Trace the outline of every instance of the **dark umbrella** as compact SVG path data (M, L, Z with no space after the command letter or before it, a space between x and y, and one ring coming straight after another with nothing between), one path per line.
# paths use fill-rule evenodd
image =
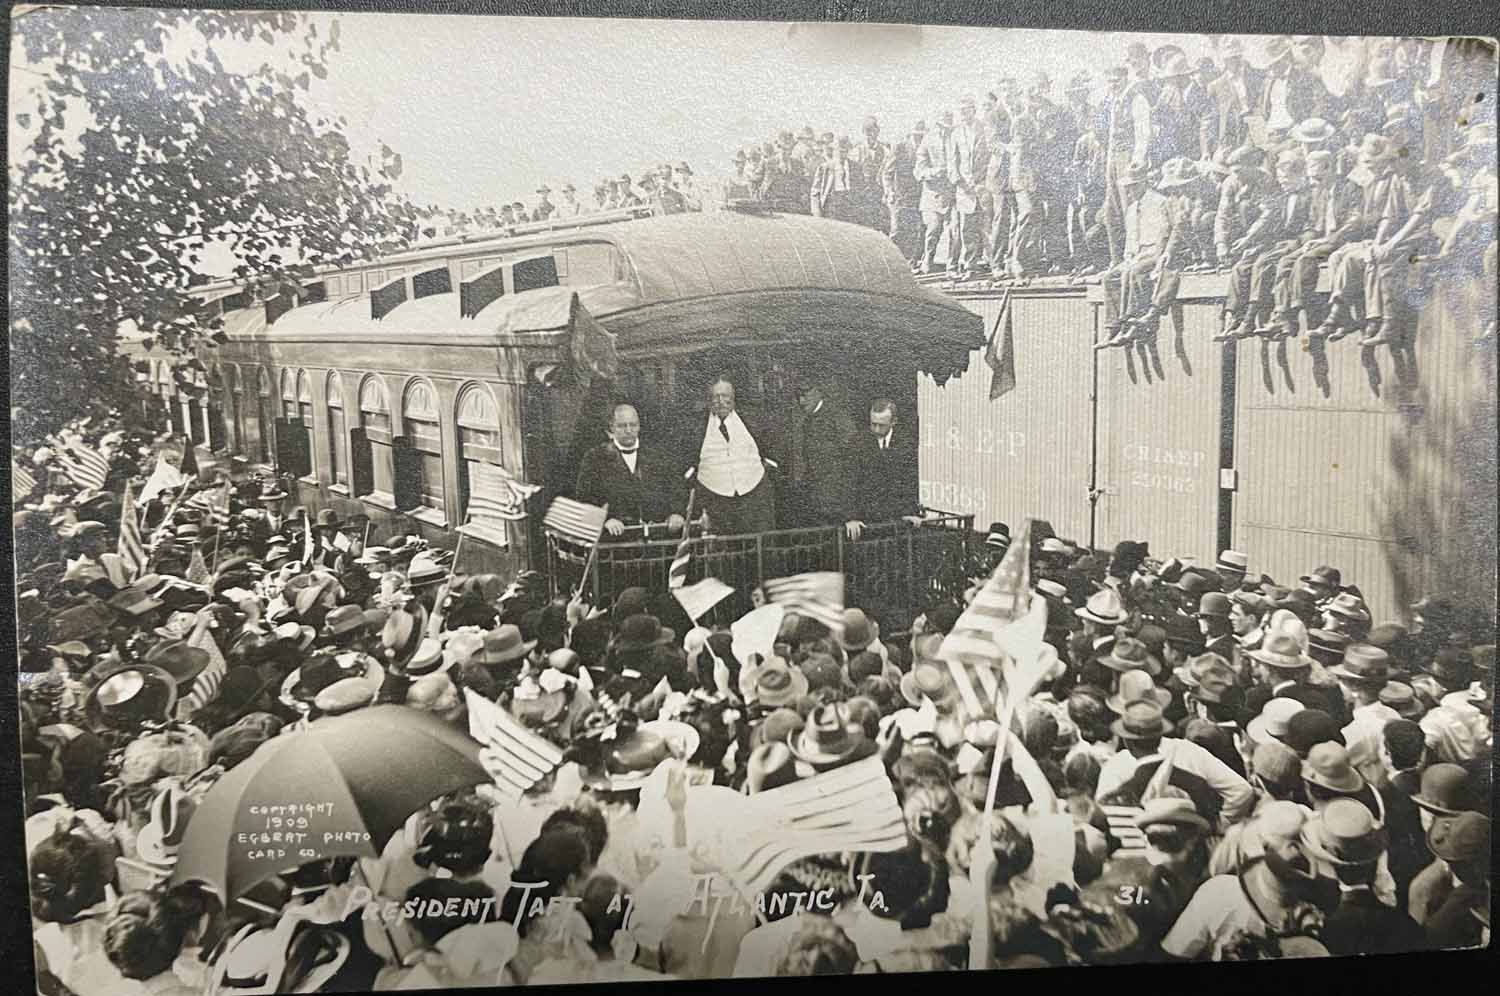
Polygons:
M224 775L205 796L189 822L172 877L173 883L201 882L211 888L227 903L270 877L313 861L336 856L378 857L389 840L413 814L438 796L491 780L477 758L481 746L471 737L431 714L398 705L380 705L317 720L304 731L273 738ZM294 806L319 807L299 812Z

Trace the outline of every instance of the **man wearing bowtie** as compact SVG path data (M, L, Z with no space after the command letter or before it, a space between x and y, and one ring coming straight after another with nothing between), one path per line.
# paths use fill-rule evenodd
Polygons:
M695 483L699 504L709 515L711 528L718 534L739 534L765 532L775 528L774 484L768 473L779 468L779 461L773 457L773 444L769 432L763 431L755 421L747 419L737 410L734 385L722 377L711 385L708 417L689 442L691 466L687 477Z
M609 506L605 529L612 536L621 535L627 525L666 520L674 531L682 528L679 478L673 471L668 454L640 445L640 416L630 404L618 404L613 410L608 432L610 440L586 452L580 467L576 496L580 501Z

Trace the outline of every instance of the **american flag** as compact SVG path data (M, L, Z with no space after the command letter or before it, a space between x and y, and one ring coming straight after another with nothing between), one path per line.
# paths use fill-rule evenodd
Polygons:
M226 525L229 520L230 488L227 481L221 485L203 490L186 501L187 506L205 513L215 525Z
M999 688L997 671L1005 660L1014 658L1001 635L1011 624L1028 612L1030 598L1029 575L1030 541L1032 522L1028 518L991 577L977 594L972 604L964 611L940 646L938 658L947 662L965 707L973 718L985 717L995 702ZM982 702L975 688L976 679L983 692Z
M200 546L195 541L186 574L187 580L200 585L205 583L209 578L210 574L207 562L204 557Z
M561 764L564 755L559 748L529 730L500 706L469 689L465 689L470 734L484 746L479 759L503 795L516 800Z
M1111 805L1100 806L1107 819L1110 833L1120 842L1120 850L1115 853L1121 856L1144 853L1147 846L1145 837L1141 828L1136 825L1135 820L1144 811L1143 807L1138 807Z
M12 466L12 490L13 501L27 496L36 488L36 480L34 476L13 461Z
M166 491L182 487L188 480L177 468L168 463L162 454L158 454L156 465L151 476L143 487L139 497L141 502L149 502Z
M210 632L205 627L197 626L187 639L189 645L206 652L209 656L209 663L195 679L191 689L178 705L179 719L186 720L216 697L226 672L226 662Z
M844 575L838 572L813 572L765 581L763 586L768 600L784 606L786 610L816 619L835 633L843 633Z
M131 485L127 483L122 501L120 517L120 531L116 550L132 580L145 572L148 562L148 558L141 536L139 516Z
M543 517L543 529L579 544L592 547L598 540L607 517L607 507L601 507L558 496Z
M516 481L504 467L477 462L470 465L469 478L470 485L468 515L476 519L498 519L508 521L520 521L526 517L525 501L541 489L537 486Z
M736 832L730 853L725 856L725 872L746 894L755 895L767 889L786 865L801 858L827 853L896 851L908 845L908 836L902 812L881 757L875 756L779 788L751 795L746 801L745 829Z
M109 473L110 465L100 454L80 441L73 441L66 447L60 447L55 451L57 459L69 479L79 487L102 490Z
M685 534L678 546L669 569L668 582L669 591L681 588L686 584L688 569L691 559L691 537Z

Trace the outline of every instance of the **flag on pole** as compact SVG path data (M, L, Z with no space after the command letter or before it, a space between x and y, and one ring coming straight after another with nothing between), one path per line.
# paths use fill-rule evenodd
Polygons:
M523 794L562 764L563 754L559 748L529 730L502 707L469 689L465 689L470 735L485 746L480 753L480 761L503 794L514 800L519 800Z
M208 567L200 546L194 542L189 564L186 573L187 580L200 585L206 583L210 575Z
M998 315L986 350L985 361L992 371L992 380L989 395L990 400L996 400L1015 388L1016 384L1013 333L1013 314L1011 308L1011 289L1007 288L1003 297Z
M228 523L229 515L229 484L227 481L220 485L200 491L186 502L187 506L202 511L215 525L224 525Z
M33 475L12 460L12 484L11 489L14 502L29 495L36 488L36 479Z
M691 547L692 541L685 528L685 535L676 550L669 569L667 585L670 591L682 588L687 582L687 573L691 558Z
M140 493L139 500L143 503L148 503L167 490L182 487L188 480L177 468L168 463L162 455L158 454L156 466Z
M314 562L316 553L314 543L314 535L307 506L303 506L304 530L304 551L301 559L303 563L310 564Z
M902 812L882 759L875 756L782 787L748 796L745 828L737 832L724 859L727 876L752 896L766 890L788 863L814 854L853 852L891 852L905 847L908 840Z
M190 437L184 441L184 447L179 466L180 471L185 477L196 478L199 474L195 446Z
M122 560L128 574L132 580L145 572L148 562L148 558L141 536L139 514L132 492L132 486L127 483L122 501L120 516L120 532L116 550Z
M575 543L592 547L598 540L607 517L607 509L563 497L555 498L542 520L544 529Z
M943 641L938 651L938 658L947 662L965 707L973 718L985 717L994 706L999 686L997 671L1009 655L1000 641L1000 632L1027 611L1030 599L1029 572L1032 521L1028 518L989 579ZM976 681L983 692L983 700L976 690Z
M486 520L520 521L526 518L525 501L540 490L539 486L519 482L502 466L477 462L469 465L469 497L468 514L471 519Z
M785 609L815 619L837 634L843 632L844 588L844 575L839 572L812 572L788 577L768 580L763 583L768 601L783 605Z
M193 686L178 706L179 718L185 720L216 698L227 669L226 662L210 632L201 626L196 626L188 638L188 644L209 654L209 662L194 680ZM201 553L196 557L201 564Z

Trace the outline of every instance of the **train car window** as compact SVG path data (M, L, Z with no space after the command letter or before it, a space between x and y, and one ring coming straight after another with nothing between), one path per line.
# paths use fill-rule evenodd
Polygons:
M550 255L516 261L512 267L512 282L515 293L522 293L526 291L543 287L557 286L559 282L555 258Z
M359 398L361 429L360 441L350 445L360 445L362 449L351 454L357 467L367 468L368 474L356 473L355 489L359 495L378 495L388 498L393 495L394 480L391 425L388 399L384 383L378 376L370 375L361 386Z
M498 410L490 388L484 385L470 384L460 394L457 409L457 418L459 449L459 494L462 511L468 510L470 503L471 477L474 465L481 463L503 465ZM494 538L498 542L505 542L503 534Z
M344 410L343 385L339 371L329 371L326 383L326 403L328 423L329 456L334 484L347 485L348 475L343 459L347 452L347 423Z
M402 408L404 434L409 441L413 471L417 476L415 482L419 490L418 498L422 507L443 511L444 504L442 437L439 414L435 393L430 385L417 379L407 389Z
M315 476L317 472L314 445L314 424L313 399L309 374L304 370L300 370L296 379L297 406L294 418L297 423L292 429L297 436L297 471L299 476L310 477Z

